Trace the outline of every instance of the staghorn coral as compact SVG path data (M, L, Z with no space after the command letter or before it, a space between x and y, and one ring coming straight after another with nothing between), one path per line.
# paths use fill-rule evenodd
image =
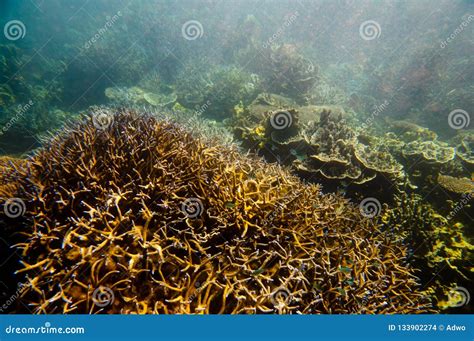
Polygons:
M24 160L11 157L7 156L0 156L0 198L12 198L18 189L17 177L19 172L21 172L21 168L26 164Z
M70 126L29 159L28 174L18 179L22 186L18 193L27 201L27 217L31 224L24 232L28 238L17 246L22 250L23 267L17 273L24 275L27 285L20 299L37 313L312 313L412 313L428 311L428 304L416 290L416 279L403 261L404 247L378 231L371 220L363 219L357 209L338 195L321 195L318 185L306 185L276 165L267 165L260 160L242 156L236 150L196 138L175 124L146 115L119 112L110 117L109 125L98 128L94 119L89 118ZM113 294L113 299L102 302L103 293Z

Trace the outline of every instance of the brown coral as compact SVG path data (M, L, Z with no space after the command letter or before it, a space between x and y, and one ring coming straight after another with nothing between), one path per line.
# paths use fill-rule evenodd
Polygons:
M403 264L404 247L391 240L344 199L335 195L322 195L317 185L305 185L280 167L242 156L235 150L197 139L175 124L159 121L150 116L121 112L111 116L110 124L98 127L89 119L70 127L52 140L30 159L28 176L19 179L28 205L28 218L33 224L26 232L29 238L20 245L23 253L23 268L19 271L29 284L22 295L22 301L32 306L36 313L70 312L83 313L107 312L114 313L410 313L427 311L411 269Z
M437 179L439 184L445 189L451 192L460 194L465 193L470 193L474 192L474 183L471 179L467 178L459 178L440 174Z
M18 188L14 175L21 169L25 162L24 160L10 157L6 156L0 156L0 198L4 198L8 199L13 197Z
M279 109L266 114L266 118L262 119L259 123L252 114L248 113L254 120L249 120L247 128L237 128L239 138L244 140L244 145L257 151L269 161L277 161L282 164L292 166L296 173L307 179L320 183L328 190L333 190L345 183L354 187L365 185L377 190L383 188L391 190L385 193L396 192L405 179L402 165L396 161L386 146L376 138L367 139L361 134L350 127L340 110L337 114L327 110L322 110L313 114L317 120L308 120L308 112L302 120L298 109ZM292 122L286 129L276 128L268 122L270 118L277 114L289 117L285 122ZM263 132L259 137L255 132L255 126L262 127Z

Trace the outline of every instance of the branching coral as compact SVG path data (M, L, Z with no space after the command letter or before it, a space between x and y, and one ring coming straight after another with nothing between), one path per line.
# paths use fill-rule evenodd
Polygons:
M6 198L4 199L12 198L17 191L18 187L17 179L19 172L21 172L22 167L26 162L23 160L14 158L6 156L0 156L0 198Z
M318 186L304 184L277 165L266 165L260 160L242 156L236 150L194 137L178 125L147 116L119 111L98 125L91 117L71 126L55 137L28 161L28 174L18 179L22 186L18 193L27 203L27 218L32 224L25 232L27 239L19 245L23 258L23 268L19 270L28 284L20 299L39 313L331 313L411 313L427 311L429 305L417 290L416 280L411 269L403 264L404 247L379 231L372 221L363 218L355 207L337 195L322 195Z

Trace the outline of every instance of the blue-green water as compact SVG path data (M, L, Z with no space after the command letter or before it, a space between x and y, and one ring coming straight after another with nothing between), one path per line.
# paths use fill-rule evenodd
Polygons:
M473 273L472 210L474 133L471 120L474 101L474 69L473 56L474 4L468 1L355 1L289 1L206 0L162 1L5 0L0 3L0 155L26 159L42 149L50 138L63 132L63 126L87 116L93 117L95 126L110 122L117 110L133 110L184 126L198 136L218 141L223 146L234 146L241 154L253 153L268 163L278 163L300 179L312 184L320 184L325 195L337 194L351 200L365 218L377 220L377 228L403 244L407 253L402 263L419 270L419 291L432 298L434 310L444 312L472 312L468 297ZM1 261L10 275L4 282L6 298L21 278L13 275L19 261L14 249L4 248ZM2 239L8 247L23 240L11 238L7 219L1 216ZM29 187L14 193L0 192L5 208L11 195L27 203ZM2 165L2 187L11 184L15 167L5 166ZM231 199L224 207L231 209L236 205Z

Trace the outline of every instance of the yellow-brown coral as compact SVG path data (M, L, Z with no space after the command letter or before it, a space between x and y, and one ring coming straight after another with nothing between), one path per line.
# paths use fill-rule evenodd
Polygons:
M175 124L159 121L151 116L120 112L111 116L111 125L96 127L90 118L69 128L53 139L29 161L29 175L20 179L28 206L27 214L32 224L26 232L29 238L20 245L23 253L23 268L19 270L29 284L20 299L39 313L305 313L410 313L426 311L427 307L420 294L411 269L403 264L404 247L390 239L346 200L335 195L322 195L317 185L305 185L280 167L242 156L236 150L196 138ZM103 303L103 293L108 293L110 299Z
M469 193L474 192L474 183L471 179L467 178L459 178L440 174L437 179L439 184L445 189L451 192L460 194L465 193Z

